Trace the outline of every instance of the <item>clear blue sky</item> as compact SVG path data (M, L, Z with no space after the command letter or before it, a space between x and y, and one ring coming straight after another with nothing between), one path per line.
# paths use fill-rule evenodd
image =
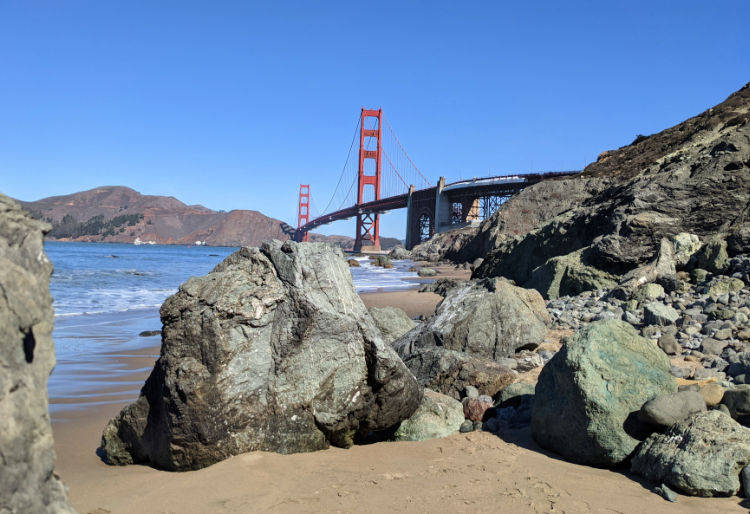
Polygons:
M26 201L108 185L126 185L146 194L169 195L218 210L254 209L296 225L297 185L310 182L316 205L325 205L339 177L361 106L383 109L409 154L430 180L545 170L580 169L603 151L630 143L636 135L657 132L720 102L750 79L750 0L482 2L365 2L141 1L7 0L0 3L0 191ZM392 213L382 219L381 235L404 237L404 214ZM323 232L354 235L353 222L339 222Z

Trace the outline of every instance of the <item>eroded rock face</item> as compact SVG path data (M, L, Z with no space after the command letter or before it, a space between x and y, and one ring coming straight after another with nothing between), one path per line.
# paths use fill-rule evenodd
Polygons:
M650 436L639 448L632 460L632 471L652 481L666 484L690 495L701 496L728 496L737 494L740 489L740 473L750 460L750 429L743 427L727 415L717 410L698 413L687 420L673 426L663 434L656 433Z
M745 249L750 226L746 214L750 204L750 85L746 85L720 105L674 127L607 154L586 169L578 180L610 180L609 184L569 210L545 220L523 237L512 240L498 240L487 249L490 253L474 273L475 277L505 276L520 285L528 284L538 272L549 273L549 260L584 251L587 266L612 274L623 274L646 265L658 255L663 240L671 240L684 233L696 235L700 240L689 242L687 249L680 247L678 265L687 265L686 259L719 270L726 264L726 257ZM698 252L701 241L707 244Z
M54 474L55 451L48 406L47 381L55 363L54 345L51 337L54 321L54 315L49 287L52 265L44 252L43 235L49 228L47 224L34 220L13 200L0 193L0 307L0 430L0 450L2 461L0 472L0 511L66 513L75 511L67 500L64 485Z
M647 436L638 425L637 412L645 402L657 396L674 392L678 389L670 371L669 359L656 345L639 335L631 325L618 320L593 322L577 332L543 368L536 386L531 428L534 439L543 447L558 453L570 461L597 466L613 466L625 460L635 449L641 437Z
M405 355L420 348L440 346L447 350L453 350L466 353L472 356L498 361L502 358L514 355L516 351L524 347L534 347L543 341L549 319L544 301L536 291L519 288L500 278L485 281L471 282L447 291L444 299L437 307L436 314L416 329L407 334L395 343L400 355Z
M198 469L244 451L261 450L288 453L325 449L329 444L348 448L357 436L392 427L416 411L422 396L421 388L393 350L386 345L353 287L350 274L340 253L321 243L300 244L274 241L259 248L244 248L228 257L206 276L189 279L160 309L164 328L161 355L137 402L125 408L105 429L101 445L109 461L116 464L140 462L171 470Z
M470 282L448 290L435 315L393 343L395 349L421 384L459 399L466 385L470 385L491 396L512 381L515 374L500 362L524 348L534 348L543 341L549 320L544 301L536 291L518 288L500 278L484 281Z
M390 344L397 339L414 328L415 324L402 309L395 307L370 307L368 311L382 335L385 342Z

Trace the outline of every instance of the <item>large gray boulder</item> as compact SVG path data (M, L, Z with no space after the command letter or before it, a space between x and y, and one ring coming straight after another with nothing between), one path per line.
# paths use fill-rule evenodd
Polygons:
M395 307L370 307L368 311L377 327L380 331L385 342L390 344L397 339L414 328L416 324L408 316L402 309Z
M144 463L171 470L198 469L239 453L256 450L286 453L320 450L330 444L348 448L358 436L393 427L415 412L423 395L418 384L393 350L384 341L354 289L351 276L339 251L321 243L303 244L274 241L257 248L243 248L227 258L206 276L190 279L162 306L163 338L161 354L137 401L124 409L104 430L101 446L108 461L115 464Z
M461 397L465 386L470 385L482 390L484 394L492 395L513 381L515 374L502 363L521 349L534 348L543 341L549 320L544 301L537 291L519 288L502 279L491 279L482 281L469 282L446 291L446 296L436 309L436 314L392 344L394 348L422 385L457 398Z
M669 359L657 346L639 335L630 324L617 320L592 322L572 336L558 353L543 368L536 386L531 428L534 439L543 447L558 453L570 461L597 466L613 466L625 460L633 451L639 442L638 437L646 437L646 431L637 419L637 412L645 402L659 395L675 392L678 388L670 372Z
M422 386L439 392L458 400L462 398L468 385L476 388L480 394L494 397L498 392L511 383L517 378L517 373L507 366L485 358L479 358L463 352L448 350L438 346L433 346L414 349L403 355L403 361Z
M514 355L516 351L526 347L535 347L543 341L549 321L545 303L537 291L517 287L502 279L490 279L482 281L468 282L461 286L448 290L444 299L436 309L436 313L417 328L395 342L394 346L402 357L421 349L439 346L445 349L463 352L475 357L498 361Z
M419 407L409 419L403 421L394 435L394 441L417 441L448 436L458 432L461 425L464 421L464 413L462 404L455 399L425 388L423 399Z
M741 426L730 417L718 410L714 410L697 414L678 424L674 425L663 434L657 433L650 436L638 449L632 460L632 471L656 483L664 483L689 495L702 496L728 496L737 494L740 489L740 473L750 460L750 429Z
M0 512L68 513L74 511L66 496L65 487L54 473L55 455L48 403L47 380L55 364L54 344L51 336L54 318L49 282L53 267L44 251L43 236L50 228L47 224L35 220L10 198L0 193L0 311L0 442Z

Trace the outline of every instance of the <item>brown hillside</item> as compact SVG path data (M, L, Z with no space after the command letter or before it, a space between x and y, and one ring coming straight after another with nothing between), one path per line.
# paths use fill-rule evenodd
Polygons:
M65 215L70 215L78 222L85 222L100 215L106 220L125 215L143 215L138 222L117 227L113 235L91 234L59 239L98 242L120 242L131 243L138 239L144 242L153 241L158 244L194 244L199 241L218 246L236 246L257 245L264 240L273 238L286 240L294 231L284 222L268 217L257 211L241 210L226 212L217 212L200 205L189 206L173 197L143 195L132 189L121 186L105 186L82 192L67 195L51 197L32 202L22 202L23 206L38 216L50 220L53 224L59 224Z
M746 124L750 119L750 82L721 103L677 125L650 136L640 136L631 144L616 150L604 151L596 161L585 168L583 175L593 177L614 177L629 179L642 173L650 166L671 154L686 153L692 145L702 144L706 139L715 139L718 133L729 128Z
M294 234L294 228L283 222L253 210L235 210L228 212L217 212L200 205L187 205L173 197L145 195L125 186L104 186L87 191L20 203L37 217L50 221L58 230L51 233L49 239L91 242L111 242L132 243L137 239L143 242L154 242L158 244L194 244L200 241L212 246L257 246L264 240L272 239L287 240ZM60 237L55 237L65 216L72 216L76 222L82 224L98 216L102 217L105 223L118 217L128 216L134 218L112 228L111 233L105 227L97 233ZM353 246L353 238L346 236L327 236L311 233L311 240L327 242L350 250ZM383 237L382 244L385 250L400 244L400 240Z

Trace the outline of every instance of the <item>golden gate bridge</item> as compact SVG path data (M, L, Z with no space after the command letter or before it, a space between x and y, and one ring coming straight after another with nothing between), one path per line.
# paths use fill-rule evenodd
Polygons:
M316 208L312 198L310 184L300 184L298 203L298 224L294 236L295 241L308 241L311 229L339 220L357 217L354 252L361 252L367 245L373 250L380 250L379 217L385 211L407 207L406 246L409 249L438 232L479 222L491 216L503 201L530 185L546 179L577 174L578 171L549 172L485 177L446 184L444 177L432 184L410 158L384 115L382 109L374 110L362 108L346 160L333 193L322 212ZM352 159L352 153L358 135L359 149L357 159Z

